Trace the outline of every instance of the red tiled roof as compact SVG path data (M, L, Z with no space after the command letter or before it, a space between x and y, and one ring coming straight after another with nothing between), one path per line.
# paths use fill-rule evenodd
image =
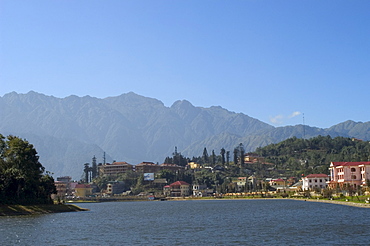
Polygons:
M271 181L280 182L285 180L278 178L280 179L274 179Z
M351 166L366 165L370 165L370 162L332 162L330 163L334 166Z
M305 177L309 178L328 178L328 175L324 174L310 174Z
M191 185L184 181L177 181L169 185L171 186L186 185Z

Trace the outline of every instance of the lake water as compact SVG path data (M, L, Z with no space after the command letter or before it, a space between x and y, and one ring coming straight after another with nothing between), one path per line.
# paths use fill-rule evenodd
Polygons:
M289 200L196 200L194 201L162 201L94 203L78 204L79 206L90 209L90 211L15 217L0 217L0 245L152 245L370 245L370 209L331 204Z

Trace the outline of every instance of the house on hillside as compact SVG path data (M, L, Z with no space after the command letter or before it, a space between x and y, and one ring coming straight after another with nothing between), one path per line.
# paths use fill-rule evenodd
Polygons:
M161 168L160 165L158 165L152 162L143 162L134 166L136 172L145 173L155 173L159 172Z
M286 181L280 178L276 179L272 179L269 181L269 185L272 186L286 186Z
M330 188L334 189L338 186L342 188L347 185L348 186L352 186L356 189L363 186L367 186L367 183L370 178L370 162L331 162L329 169L330 171L330 180L328 184Z
M164 187L164 193L166 196L175 197L182 197L189 196L190 194L190 184L184 181L177 181L173 183Z
M172 172L175 172L186 169L182 166L177 165L175 164L163 163L158 166L160 166L160 170L168 170Z
M110 176L117 177L119 174L123 174L133 170L133 165L130 164L126 162L114 162L111 164L107 163L98 167L99 169L99 176Z
M325 174L311 174L304 177L302 179L302 190L303 190L322 189L327 187L327 183L329 180L329 176Z

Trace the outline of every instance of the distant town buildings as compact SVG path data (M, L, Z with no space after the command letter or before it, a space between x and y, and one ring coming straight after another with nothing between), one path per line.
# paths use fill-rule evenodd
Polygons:
M168 164L164 163L159 165L152 162L143 162L136 165L132 165L126 162L114 162L111 164L107 163L98 166L99 170L99 174L100 176L104 176L117 177L118 175L126 173L132 171L132 172L145 173L155 173L160 172L160 171L165 169L170 171L173 172L184 170L184 167L179 166L174 164Z

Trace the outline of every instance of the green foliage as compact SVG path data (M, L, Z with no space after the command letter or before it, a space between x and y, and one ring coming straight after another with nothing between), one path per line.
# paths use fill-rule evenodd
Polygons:
M6 140L0 133L0 203L7 204L31 204L52 203L50 195L57 192L56 191L53 178L48 174L44 175L44 168L38 160L39 158L36 151L33 146L26 141L14 136L8 136Z
M256 153L261 156L266 158L265 161L276 165L276 169L283 170L286 175L297 176L301 174L320 173L328 173L328 169L330 162L347 161L368 161L370 156L370 145L368 142L360 141L342 137L331 138L330 136L320 136L309 139L301 139L294 137L276 144L271 144L262 148L257 148Z

